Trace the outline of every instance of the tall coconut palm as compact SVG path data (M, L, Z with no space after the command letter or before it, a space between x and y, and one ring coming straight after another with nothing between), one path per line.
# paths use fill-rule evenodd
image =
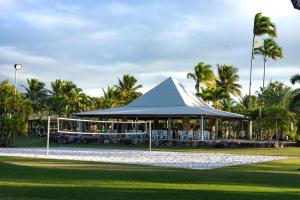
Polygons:
M58 96L63 94L64 81L60 79L56 79L55 81L51 82L51 89L53 90L49 90L50 93L55 96Z
M121 80L119 77L118 81L118 85L115 85L116 88L120 96L120 99L122 103L126 105L131 102L138 97L141 96L141 93L137 91L141 88L142 88L142 85L137 85L137 80L135 77L128 74L124 74Z
M293 89L290 101L290 105L289 106L291 111L296 113L299 114L300 112L300 88L298 88L294 90ZM291 77L290 81L294 86L296 83L300 84L300 74L296 74ZM300 120L299 123L300 125Z
M23 85L22 86L26 91L25 96L26 98L31 100L34 112L37 112L42 109L41 108L43 99L45 99L47 96L48 92L46 88L45 87L45 83L42 82L37 79L27 79L27 86Z
M219 109L220 109L220 102L222 99L226 99L228 98L228 94L224 91L224 89L220 87L215 87L217 88L201 88L202 92L201 90L200 96L204 101L208 102L212 102L214 108Z
M103 96L100 97L99 103L100 108L104 109L109 108L117 107L119 103L118 101L119 95L119 94L116 89L116 87L112 86L111 88L109 85L105 91L102 87L103 92Z
M49 92L53 95L50 99L50 106L55 113L59 115L63 115L67 116L71 114L73 112L77 112L83 109L81 104L82 99L86 97L85 96L82 91L82 89L77 87L76 84L71 81L67 81L59 79L58 79L51 83L52 91Z
M271 58L272 60L276 60L279 58L283 58L282 50L279 46L274 40L273 38L266 38L268 39L264 39L263 45L254 49L254 54L263 56L264 65L263 80L263 90L265 87L265 79L266 63L268 58Z
M230 103L230 95L236 96L240 96L241 94L241 90L240 92L241 86L242 85L238 84L239 79L239 75L237 74L238 70L237 68L236 68L231 65L217 65L218 71L218 79L216 80L217 84L217 86L223 88L224 91L227 96L227 100L228 106ZM229 110L229 105L228 108Z
M249 96L251 96L252 77L252 73L254 54L254 48L255 40L256 36L268 35L272 37L276 37L277 35L276 25L271 21L269 17L262 15L262 13L257 13L254 18L253 29L252 45L251 52L250 74L249 87ZM251 98L249 98L248 106L250 109L251 102Z
M46 96L47 95L47 91L45 87L45 83L42 82L37 79L33 79L35 78L31 79L27 79L27 86L23 85L22 86L26 91L26 92L25 96L33 101L35 101L42 97Z
M290 82L294 85L296 83L300 83L300 74L296 74L292 76L290 80Z
M195 89L197 94L201 93L200 92L200 88L201 84L203 84L207 86L213 86L215 82L215 77L213 72L211 68L212 68L212 66L203 62L199 62L194 68L194 72L191 72L187 73L187 78L189 79L193 79L195 82Z

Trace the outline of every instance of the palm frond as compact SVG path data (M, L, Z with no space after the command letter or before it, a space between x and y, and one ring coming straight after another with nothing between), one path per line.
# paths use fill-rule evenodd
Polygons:
M290 82L294 85L296 83L300 83L300 74L296 74L292 76L290 80Z

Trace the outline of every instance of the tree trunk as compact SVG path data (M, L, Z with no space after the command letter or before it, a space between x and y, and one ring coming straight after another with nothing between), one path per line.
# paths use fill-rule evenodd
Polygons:
M229 113L231 110L231 105L230 98L231 97L227 98L227 107L228 105L227 110Z
M266 63L267 59L266 61L266 55L264 58L264 65L263 78L263 90L265 87L265 73L266 67Z
M197 95L200 91L200 85L198 81L197 80L195 87Z
M249 87L249 93L248 106L249 110L251 106L251 100L250 96L251 98L251 92L252 80L252 76L253 60L254 59L253 56L254 45L255 39L255 34L253 33L252 45L251 52L251 57L250 72Z

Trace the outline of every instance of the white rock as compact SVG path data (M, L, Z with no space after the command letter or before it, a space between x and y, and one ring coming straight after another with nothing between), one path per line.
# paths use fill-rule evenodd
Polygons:
M11 156L34 157L39 158L60 159L102 162L128 164L134 164L154 166L171 167L196 169L210 169L223 167L257 163L289 158L288 157L276 156L250 155L227 154L215 153L201 153L179 152L154 151L150 152L149 151L133 150L109 149L78 148L59 148L50 148L48 157L46 154L46 148L0 148L0 155L7 156Z

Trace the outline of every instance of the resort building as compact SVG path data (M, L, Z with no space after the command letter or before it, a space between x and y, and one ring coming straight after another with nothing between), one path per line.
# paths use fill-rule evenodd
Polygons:
M170 141L186 141L190 140L195 141L209 140L247 138L247 137L243 129L243 121L245 117L243 115L222 111L214 108L197 96L188 90L180 83L171 77L162 82L152 89L125 107L121 107L108 109L77 113L75 115L80 118L92 118L104 120L127 121L151 121L152 135L152 139L157 142ZM131 132L127 128L122 127L122 131Z

